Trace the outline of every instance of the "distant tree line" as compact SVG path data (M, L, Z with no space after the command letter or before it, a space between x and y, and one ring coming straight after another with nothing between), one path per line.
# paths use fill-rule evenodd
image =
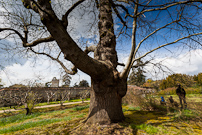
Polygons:
M174 87L176 87L177 84L180 84L185 87L200 86L202 86L202 73L198 73L198 74L193 76L184 74L174 74L170 75L165 79L162 80L159 86L160 89L163 90L167 88Z
M140 69L132 70L134 71L130 74L128 82L129 85L134 85L147 88L154 88L158 90L162 90L173 87L176 87L177 84L180 84L185 87L200 86L202 86L202 73L197 73L199 74L191 76L193 75L180 74L180 73L169 75L169 76L162 80L157 80L155 81L150 78L146 80L146 76L143 74L144 72L143 70L139 68Z

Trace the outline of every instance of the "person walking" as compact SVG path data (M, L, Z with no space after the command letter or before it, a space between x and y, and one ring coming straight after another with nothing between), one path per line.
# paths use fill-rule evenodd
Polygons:
M178 95L180 101L181 109L183 109L182 99L184 103L184 108L187 108L186 97L185 99L186 93L184 89L185 88L182 88L180 84L177 84L176 94Z

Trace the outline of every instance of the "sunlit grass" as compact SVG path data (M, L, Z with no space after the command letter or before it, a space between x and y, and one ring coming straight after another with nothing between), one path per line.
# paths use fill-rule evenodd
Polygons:
M38 126L42 126L53 123L57 122L62 121L61 117L60 119L47 119L31 122L33 121L30 121L26 123L20 124L6 128L0 129L0 134L12 132L20 130L22 130L35 127Z
M42 106L56 104L60 104L60 102L58 101L55 101L51 102L47 103L47 102L37 104L34 106ZM77 102L81 102L83 100L79 99L73 99L69 101L68 100L63 102L64 103ZM89 101L90 99L91 98L87 98L86 101Z
M43 114L41 113L35 113L31 115L20 114L8 117L4 118L0 118L0 127L11 123L16 123L14 122L18 123L16 122L21 122L25 120L34 118L39 116Z
M142 124L135 127L138 129L140 129L145 131L149 134L153 134L158 133L159 129L157 127L150 125L144 124Z
M0 118L0 134L17 132L22 130L26 130L26 132L29 132L32 128L41 127L47 125L49 125L64 121L68 121L73 120L73 121L77 119L83 119L86 117L88 110L89 106L88 104L90 103L84 103L86 104L68 105L71 107L67 109L59 110L62 108L58 107L55 107L55 109L60 109L58 110L52 111L48 111L44 108L43 107L44 112L40 112L31 114L32 115L18 114L13 116L2 118ZM74 123L77 124L79 123Z
M89 108L89 105L85 106L79 106L72 108L72 109L76 111L81 110L88 108Z
M172 134L184 134L182 133L191 134L189 133L197 134L201 134L202 132L201 112L197 110L199 106L193 109L189 109L181 110L177 108L170 112L164 111L153 111L141 110L141 108L137 106L129 105L123 105L123 111L126 118L124 122L118 124L120 125L113 128L103 127L98 128L99 131L106 131L111 130L115 133L120 134L119 130L127 131L128 134ZM15 116L11 116L3 118L0 118L0 134L33 134L71 134L70 132L75 128L80 131L80 128L76 128L78 126L87 118L89 103L84 103L82 104L77 104L64 106L60 106L51 108L45 108L35 109L32 114L27 116L24 114L16 114ZM194 99L194 98L198 99L200 96L191 95L187 95L187 98ZM88 127L84 133L88 134ZM175 96L176 100L179 100L177 96ZM189 107L189 101L188 104Z

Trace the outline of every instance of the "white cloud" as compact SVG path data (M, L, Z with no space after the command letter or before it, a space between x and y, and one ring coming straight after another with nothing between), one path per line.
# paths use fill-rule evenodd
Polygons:
M41 83L45 83L51 81L53 77L57 77L57 79L60 79L60 69L59 71L60 66L56 63L52 61L46 60L37 60L35 66L33 62L34 61L29 60L28 59L24 65L16 64L11 65L6 67L4 70L0 72L0 77L5 85L3 86L8 86L12 84L19 83L25 83L25 80L34 80L39 79L36 77L41 77ZM179 73L192 75L197 74L202 71L201 69L202 65L202 50L195 50L182 54L175 58L171 57L159 58L154 59L153 62L156 63L160 62L166 66L170 69L175 73ZM82 72L80 70L76 75L72 76L71 83L70 85L72 86L76 83L78 84L82 79L86 80L90 83L91 81L89 76ZM120 55L119 56L119 62L121 62L125 63L128 57L128 54L122 54ZM150 65L146 66L147 71L151 71L153 74L155 73L153 69L155 69ZM163 75L162 73L158 75L158 79L162 79ZM118 67L118 70L120 71L123 69L120 67ZM147 77L150 77L149 73L148 75L147 73Z
M18 83L26 84L26 80L37 80L41 83L45 84L47 82L51 81L53 77L57 77L55 78L60 79L60 72L59 68L60 68L58 64L54 62L48 60L40 61L38 60L36 64L34 66L33 61L29 60L23 65L18 64L14 64L6 67L5 69L0 72L0 78L2 78L2 81L5 87L9 86L13 84L20 84ZM90 77L87 75L79 71L75 76L72 76L71 84L69 85L73 86L75 82L76 83L78 84L81 80L85 79L86 80L90 83Z
M199 74L197 73L202 72L202 68L201 70L202 64L202 50L198 49L199 50L192 50L188 52L182 54L177 57L173 57L157 58L152 61L153 63L157 63L161 62L161 64L169 68L174 73L178 73L192 75ZM154 69L152 65L151 64L146 67L146 68L148 72L152 72L154 76ZM164 78L168 75L164 76L162 72L161 73L157 75L159 76L156 78L160 79ZM152 77L148 73L147 76ZM157 67L156 70L157 72Z

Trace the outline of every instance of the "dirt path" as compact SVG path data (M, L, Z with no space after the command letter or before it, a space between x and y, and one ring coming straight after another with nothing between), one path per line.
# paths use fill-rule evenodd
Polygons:
M60 106L60 104L52 104L54 105L49 105L39 106L33 107L37 109L38 108L46 108L53 107ZM21 110L10 109L8 110L0 110L0 113L8 112L19 111ZM75 104L82 103L82 101L78 102L75 102L63 103L63 105L68 105ZM89 101L83 101L86 102L91 102Z

